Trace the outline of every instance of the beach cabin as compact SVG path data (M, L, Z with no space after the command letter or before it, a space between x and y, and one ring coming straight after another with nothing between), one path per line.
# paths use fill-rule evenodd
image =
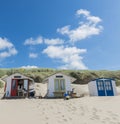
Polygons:
M68 76L62 73L58 73L54 74L45 79L47 82L47 97L63 97L65 92L69 93L70 92L72 91L71 84L72 82L76 80L75 78Z
M14 73L16 74L13 74L1 80L5 81L5 87L4 92L5 90L5 97L7 98L14 97L18 98L17 97L19 98L20 97L28 97L32 95L33 96L35 92L34 89L34 80L19 73Z
M114 79L108 78L97 78L99 79L92 80L92 81L88 83L89 92L91 96L113 96L117 95L116 84Z

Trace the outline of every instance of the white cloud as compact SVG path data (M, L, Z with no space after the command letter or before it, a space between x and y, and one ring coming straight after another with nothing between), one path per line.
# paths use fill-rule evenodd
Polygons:
M57 31L58 32L62 34L62 35L67 34L69 34L70 26L71 25L68 25L61 28L58 28Z
M33 68L37 68L39 67L34 65L30 66L32 65L26 65L28 66L23 66L19 68L31 69Z
M43 50L43 53L47 54L48 56L49 57L53 59L57 59L63 63L63 65L58 68L65 69L77 69L75 70L80 69L87 69L87 68L82 61L83 57L81 57L81 54L86 53L86 49L79 49L75 47L71 47L57 46L48 46L47 48Z
M39 37L35 39L31 38L25 40L24 45L35 45L42 44L43 43L43 39L40 35Z
M60 34L67 34L70 39L70 41L74 42L84 39L93 35L97 35L101 32L102 28L101 26L100 26L96 28L95 26L91 25L91 26L87 24L84 24L80 26L75 29L71 30L70 31L70 26L66 26L60 29L57 30L60 32L62 33Z
M29 56L29 58L37 58L38 56L38 54L36 53L30 53Z
M81 55L81 54L86 53L87 50L85 49L80 49L76 47L72 47L64 46L62 45L66 45L65 41L66 37L62 38L64 39L56 38L52 38L50 39L48 38L39 37L35 39L31 38L30 38L26 40L25 39L24 45L31 45L32 48L34 46L32 45L46 44L48 45L46 49L43 50L43 53L48 55L50 58L59 60L63 65L59 66L59 68L64 69L87 69L86 65L83 62L83 58ZM99 17L91 15L91 13L90 12L86 10L81 9L76 11L76 16L77 16L79 20L78 22L78 26L74 27L72 26L74 25L67 25L63 27L57 29L57 33L58 32L64 36L65 35L68 37L69 45L67 41L67 45L71 46L72 45L74 44L75 45L74 43L79 41L90 37L95 35L99 35L103 29L103 28L100 24L101 20L102 21ZM31 52L29 55L30 58L36 58L39 56L35 53L32 53L33 50L31 48ZM83 18L80 17L82 16Z
M61 38L57 38L55 39L44 39L45 44L50 45L59 45L64 43L64 40L60 39Z
M86 10L82 9L76 11L76 15L78 16L84 14L82 15L89 16L90 14L90 12Z
M17 54L17 51L14 46L10 41L7 40L9 39L3 38L0 37L0 59L3 59Z
M87 20L91 21L91 22L96 24L102 21L100 18L96 16L92 16L89 11L81 9L79 10L78 11L77 9L76 14L78 17L82 15L86 17Z
M62 34L63 35L67 35L69 37L70 41L74 43L75 42L85 39L91 36L100 34L101 30L102 32L103 27L100 25L97 24L102 21L99 17L90 15L90 12L86 10L81 9L77 11L76 14L78 16L79 16L83 15L84 17L84 19L85 17L87 21L85 22L80 21L78 24L78 27L77 27L73 29L72 29L70 25L65 26L61 28L58 28L57 31L58 32Z

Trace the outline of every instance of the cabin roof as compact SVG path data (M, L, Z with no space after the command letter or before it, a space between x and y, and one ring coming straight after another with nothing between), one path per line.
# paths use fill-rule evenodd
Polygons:
M101 80L111 80L115 81L115 79L113 78L95 78L97 79L93 79L92 81Z
M45 82L49 79L49 78L53 76L53 75L60 74L64 75L70 78L72 83L73 82L77 79L75 78L65 74L62 72L58 72L56 73L55 73L47 77L42 81Z
M28 79L32 81L34 81L32 78L25 76L19 73L15 73L13 74L2 78L2 80L6 82L8 78L12 76L17 76L13 79ZM18 76L22 76L22 78L16 77Z

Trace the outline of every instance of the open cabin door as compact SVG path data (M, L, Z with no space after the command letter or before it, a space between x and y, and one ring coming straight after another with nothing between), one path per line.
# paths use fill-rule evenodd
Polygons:
M18 83L18 80L16 79L12 79L11 86L11 96L17 96Z
M27 79L25 79L24 82L24 92L28 98L29 95L29 83Z
M27 91L28 89L28 80L26 78L24 81L24 90Z

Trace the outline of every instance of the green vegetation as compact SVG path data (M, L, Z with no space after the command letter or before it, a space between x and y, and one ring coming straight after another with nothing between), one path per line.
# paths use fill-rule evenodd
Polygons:
M110 78L114 78L116 80L116 84L119 85L120 85L120 71L112 71L102 70L98 71L84 70L57 70L45 68L40 68L36 69L0 69L0 77L1 77L5 75L10 75L17 72L23 74L32 78L36 81L34 82L40 82L40 83L47 77L53 74L58 72L62 72L63 73L71 76L77 79L76 80L74 83L79 84L86 84L90 81L96 78L102 78L100 77ZM1 86L1 82L0 84Z
M3 86L3 84L0 80L0 88L4 87Z

